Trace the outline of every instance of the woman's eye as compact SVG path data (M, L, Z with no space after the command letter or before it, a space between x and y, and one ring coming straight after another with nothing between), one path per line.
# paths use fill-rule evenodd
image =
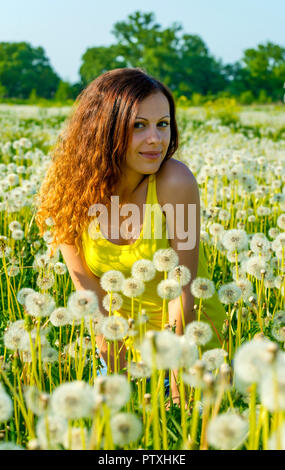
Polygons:
M159 127L162 123L163 124L165 125L161 127L165 127L169 126L169 123L166 121L162 121L158 123ZM138 122L134 124L135 128L139 128L139 124L140 125L144 126L144 123L140 122Z

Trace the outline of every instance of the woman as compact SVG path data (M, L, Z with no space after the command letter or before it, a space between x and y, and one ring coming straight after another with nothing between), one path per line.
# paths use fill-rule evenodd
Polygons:
M198 186L194 176L186 165L172 158L178 147L178 135L173 97L168 88L139 68L123 68L107 72L95 79L77 98L74 110L61 137L58 141L53 154L53 161L40 192L40 204L36 219L42 235L46 229L45 220L50 216L53 220L53 245L59 246L76 290L89 289L96 292L103 313L102 301L106 293L99 282L102 275L109 270L119 270L127 277L131 276L131 269L134 263L140 259L152 260L158 249L172 248L179 258L179 264L187 267L191 273L191 283L196 276L207 277L206 263L200 243L200 210ZM161 329L162 301L156 292L157 285L163 278L164 272L157 272L141 297L140 308L145 308L148 318L147 329ZM205 316L200 319L209 322L217 333L208 347L221 347L219 334L224 318L224 311L216 296L205 303ZM188 284L181 289L184 320L186 325L195 319L194 303L198 300L193 298ZM168 320L180 336L183 332L180 298L168 302ZM118 313L128 318L131 310L131 299L123 295L124 302ZM106 361L107 345L102 336L96 339L102 356ZM99 223L90 231L91 220L90 213L97 215L98 207L102 209ZM132 232L129 231L128 218L129 211L136 208L132 217ZM120 359L121 366L125 366L125 351L122 347ZM172 393L177 396L177 389L173 380ZM145 237L147 230L150 238ZM94 204L97 209L94 214Z

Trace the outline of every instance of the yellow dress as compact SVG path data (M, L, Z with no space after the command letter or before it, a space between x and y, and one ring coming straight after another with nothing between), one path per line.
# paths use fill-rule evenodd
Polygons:
M82 235L82 247L86 262L91 271L100 278L106 272L110 270L120 270L126 278L131 276L132 265L139 259L147 259L152 260L155 252L160 249L170 248L165 215L162 211L157 198L156 187L156 174L149 176L147 196L142 230L138 239L132 245L119 245L111 242L103 236L98 225L95 230L97 238L90 237L87 226ZM145 290L140 299L134 298L134 318L136 319L139 308L145 309L148 319L146 329L160 330L162 315L162 298L157 295L157 285L164 277L164 273L157 271L154 279L145 283ZM207 317L202 313L200 320L210 324L213 331L213 337L205 348L209 349L222 346L221 330L225 317L225 311L223 306L220 302L216 292L212 298L203 300L202 305ZM200 242L199 251L199 257L197 277L204 277L209 278L206 261L202 244ZM116 312L126 318L131 318L131 299L120 293L123 299L122 307ZM195 303L199 305L199 299L195 299ZM160 237L160 226L162 235Z

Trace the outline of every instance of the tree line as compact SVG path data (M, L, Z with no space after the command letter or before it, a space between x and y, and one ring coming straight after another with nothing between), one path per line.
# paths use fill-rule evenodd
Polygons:
M268 102L281 101L284 93L285 71L285 48L268 41L264 44L258 44L256 48L245 49L242 59L232 64L224 64L210 53L208 47L200 36L185 33L180 24L176 22L164 30L156 21L154 13L142 13L137 11L127 17L127 20L115 23L111 32L117 41L109 46L100 46L88 48L81 58L82 62L79 71L80 79L78 83L70 83L61 79L51 66L42 47L32 47L28 42L0 42L0 99L16 98L23 99L40 97L59 101L74 100L81 90L99 75L108 70L123 67L141 67L149 74L162 81L168 86L176 99L183 97L197 102L205 97L235 96L245 105L253 101Z

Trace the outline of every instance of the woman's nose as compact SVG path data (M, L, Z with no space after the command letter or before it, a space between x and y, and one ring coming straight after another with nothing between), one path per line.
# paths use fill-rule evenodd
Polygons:
M161 135L159 131L156 127L150 127L148 131L147 140L149 143L154 142L160 142L161 140Z

